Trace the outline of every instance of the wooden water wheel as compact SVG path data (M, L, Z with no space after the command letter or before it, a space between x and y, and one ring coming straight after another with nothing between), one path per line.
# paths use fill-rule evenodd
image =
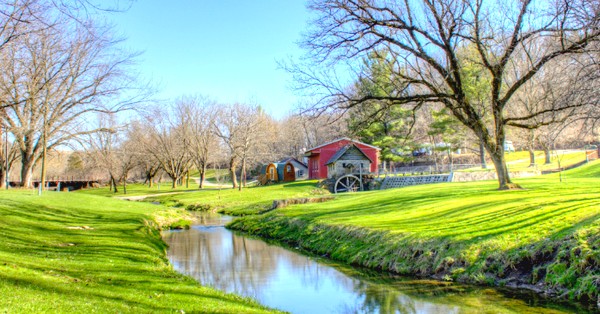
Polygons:
M335 182L334 189L334 193L349 192L363 191L363 185L361 180L357 176L349 174L350 175L345 175L341 177Z

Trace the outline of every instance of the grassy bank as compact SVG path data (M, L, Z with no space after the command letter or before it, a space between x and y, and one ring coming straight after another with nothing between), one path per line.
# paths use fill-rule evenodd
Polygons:
M164 242L160 238L158 226L149 218L153 215L167 219L175 213L164 213L164 207L76 193L47 193L40 198L29 191L0 191L0 278L0 311L36 313L44 312L77 313L102 312L130 312L134 313L167 312L254 313L269 312L266 308L249 299L200 286L197 282L174 271L166 259Z
M426 185L400 189L340 195L332 202L293 206L273 211L263 215L247 217L234 221L229 227L265 237L293 243L311 251L348 263L405 274L417 275L470 283L529 288L562 298L581 300L596 306L600 288L600 162L596 161L586 166L563 173L563 182L559 182L558 174L517 180L526 189L511 191L497 191L497 181Z
M241 191L229 188L225 189L213 189L213 188L187 193L173 194L149 197L145 201L155 201L170 206L175 206L184 208L190 205L196 205L226 214L241 216L240 215L254 214L265 211L270 209L274 200L304 197L317 196L330 193L325 190L314 187L317 181L301 181L296 182L257 187L246 188Z

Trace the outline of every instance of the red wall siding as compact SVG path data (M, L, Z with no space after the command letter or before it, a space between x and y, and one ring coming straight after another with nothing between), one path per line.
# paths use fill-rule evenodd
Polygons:
M309 157L309 167L310 179L323 179L327 178L327 166L325 165L337 151L349 143L353 143L363 151L368 156L373 160L370 171L373 172L378 172L379 153L377 149L365 145L357 142L352 142L344 139L316 149L312 151L313 156Z

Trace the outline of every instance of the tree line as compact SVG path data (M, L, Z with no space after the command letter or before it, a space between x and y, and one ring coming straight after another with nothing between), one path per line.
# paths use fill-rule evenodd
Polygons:
M127 181L136 175L151 187L158 176L166 175L174 188L188 181L191 173L197 174L198 188L204 188L207 171L211 169L225 169L233 188L243 189L250 174L263 164L291 157L301 159L306 149L348 134L343 120L333 124L327 116L313 118L300 115L290 115L278 120L273 118L259 105L253 102L219 103L206 96L182 96L166 104L148 106L136 119L119 124L112 115L99 115L97 128L107 130L87 135L87 150L83 157L89 169L101 169L109 178L113 191L117 193L120 183L125 190Z

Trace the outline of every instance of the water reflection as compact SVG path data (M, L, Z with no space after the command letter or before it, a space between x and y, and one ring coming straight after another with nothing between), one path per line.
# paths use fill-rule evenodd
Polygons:
M314 259L280 247L234 234L221 226L230 218L218 217L204 217L203 225L198 225L187 231L177 231L166 233L165 240L170 246L168 257L177 270L195 278L202 284L226 291L253 297L266 305L295 313L486 313L512 312L563 313L571 311L563 308L531 307L524 300L509 298L493 289L478 289L430 281L401 279L394 277L387 278L380 274L370 275L364 272Z

